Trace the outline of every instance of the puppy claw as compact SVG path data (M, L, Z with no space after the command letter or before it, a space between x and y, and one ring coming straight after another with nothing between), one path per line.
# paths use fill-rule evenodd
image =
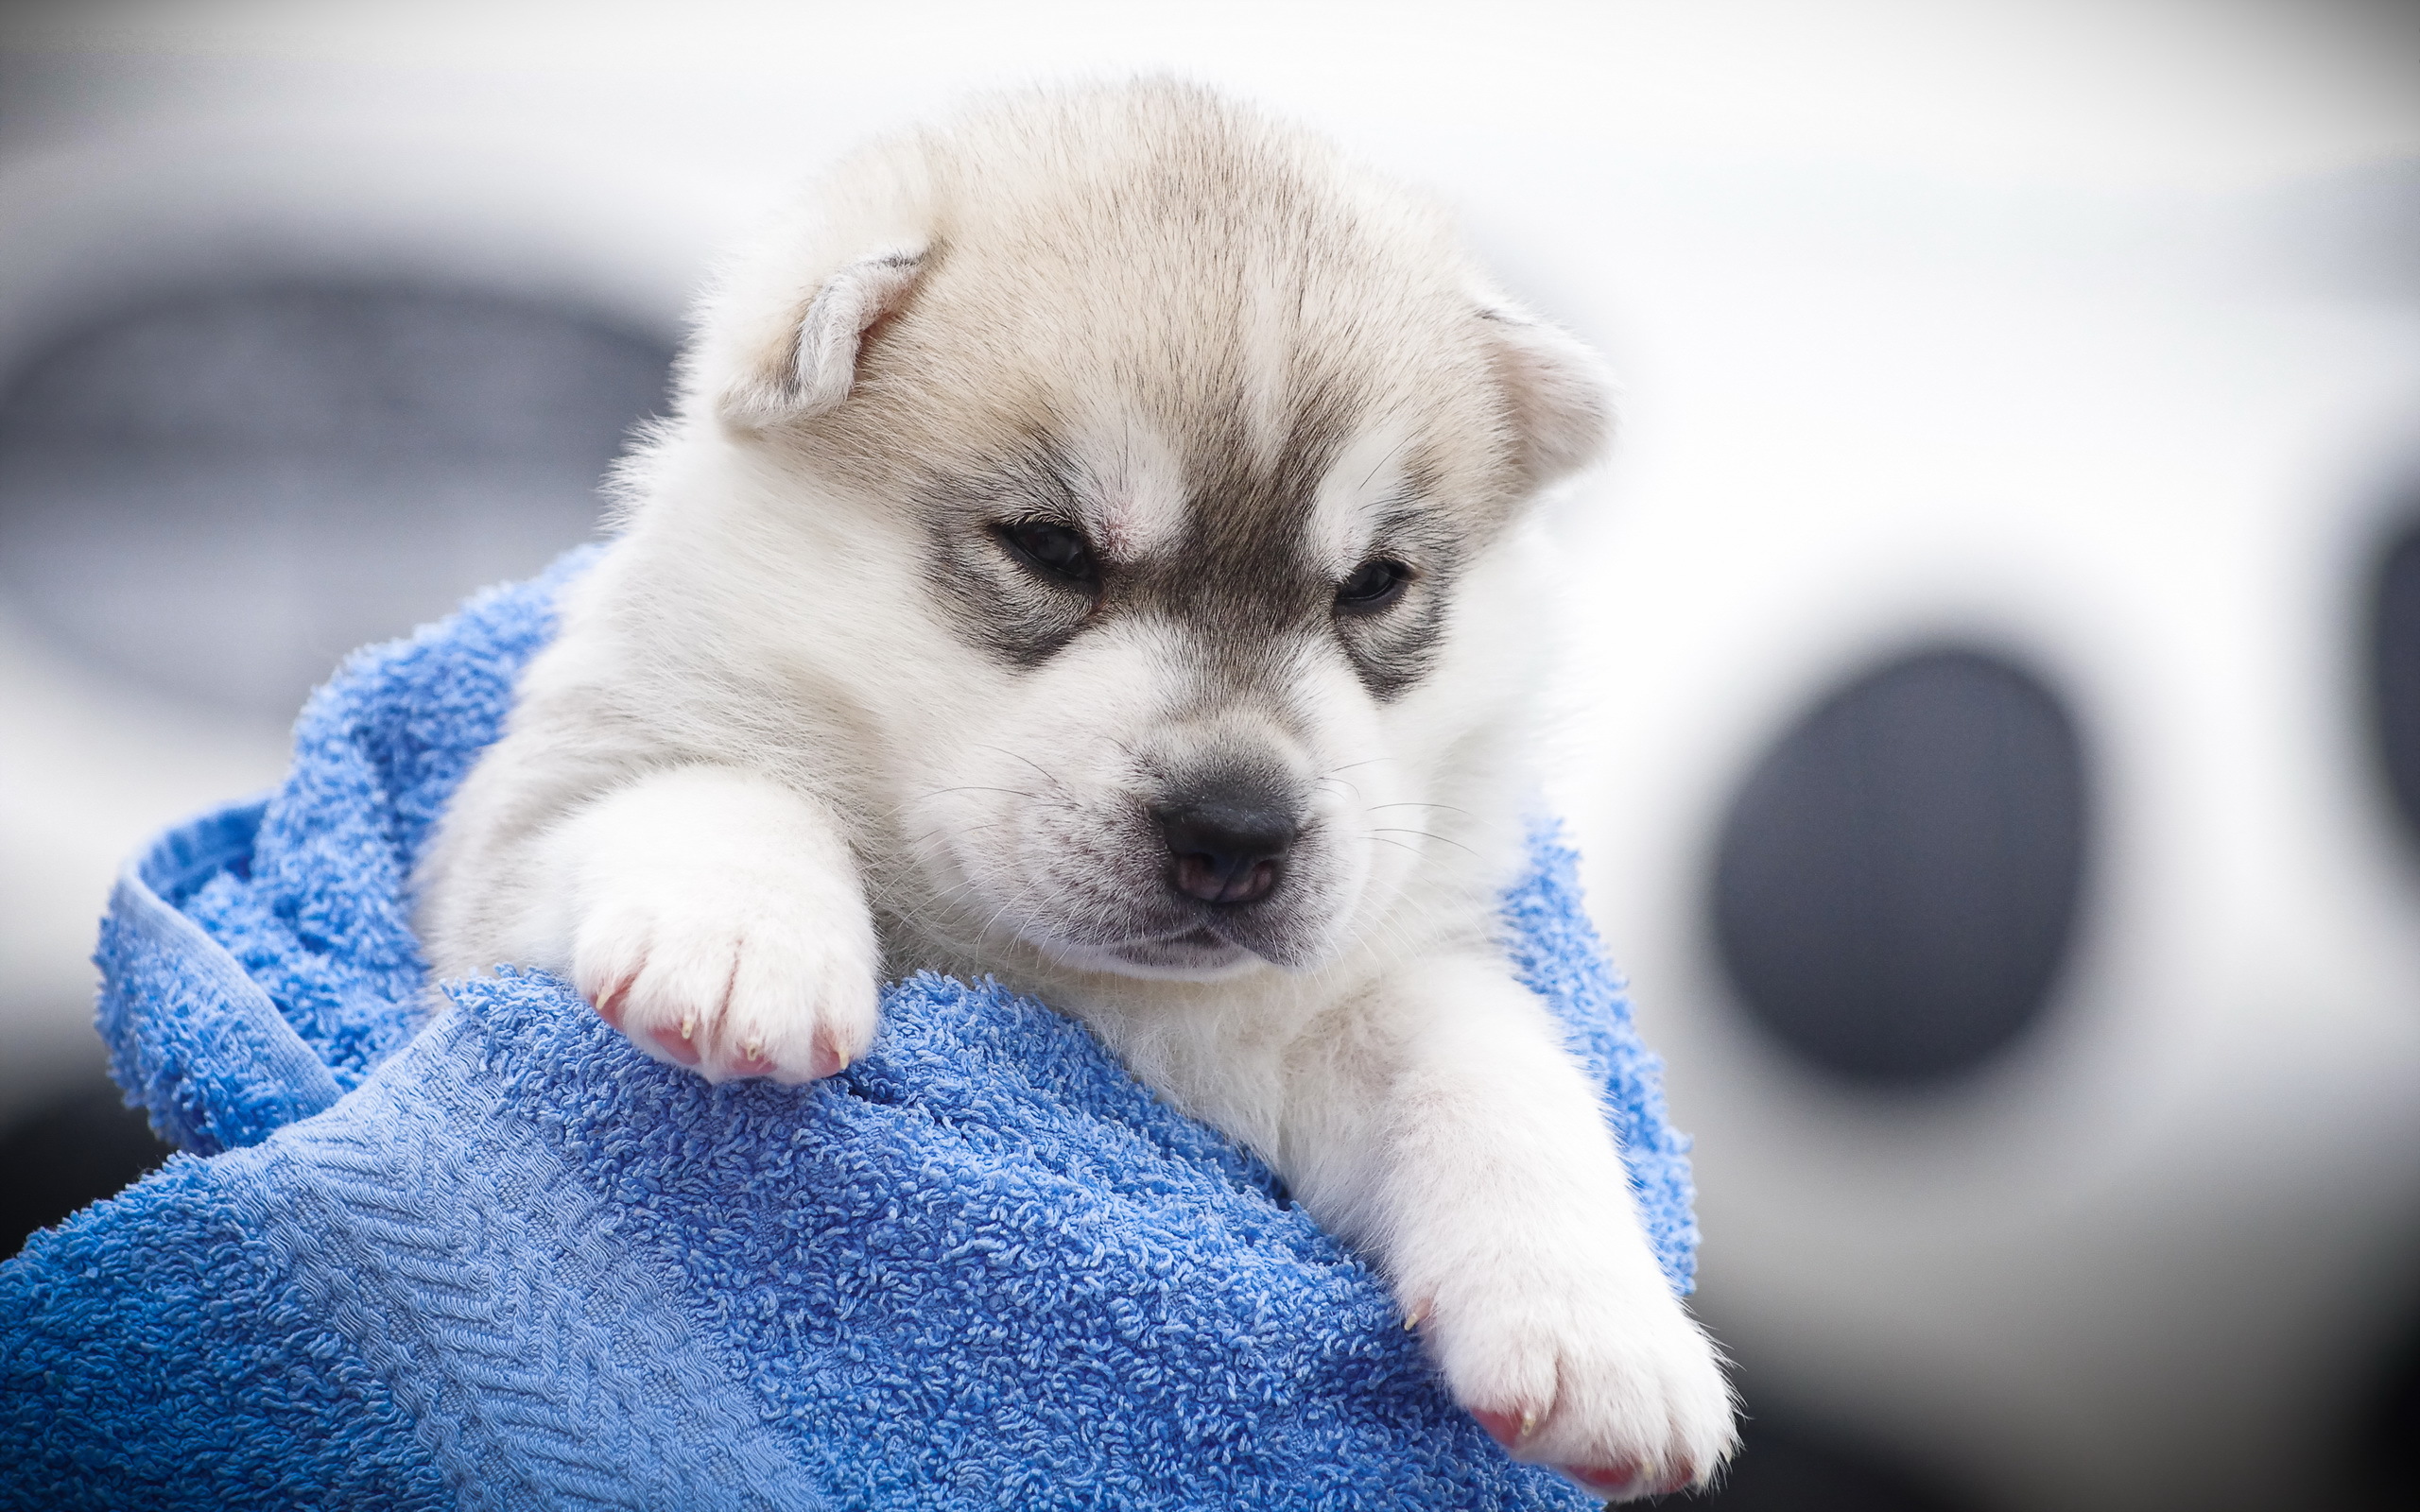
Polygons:
M695 1067L701 1062L702 1053L691 1035L685 1031L678 1033L657 1033L652 1037L655 1044L675 1061L683 1066Z
M827 1035L819 1032L814 1038L812 1047L811 1074L814 1079L821 1079L836 1074L849 1064L849 1059Z
M635 979L635 972L620 978L596 1000L594 1006L601 1020L617 1030L623 1027L624 1007L628 994Z
M1416 1332L1426 1319L1433 1308L1433 1300L1425 1299L1409 1307L1404 1317L1403 1328L1408 1332Z

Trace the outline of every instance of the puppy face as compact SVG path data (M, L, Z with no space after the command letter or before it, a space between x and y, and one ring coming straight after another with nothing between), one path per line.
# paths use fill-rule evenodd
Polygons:
M935 480L919 500L926 534L925 590L960 642L997 670L919 812L934 880L994 908L1003 925L1071 965L1150 974L1213 974L1259 959L1292 967L1330 954L1369 894L1415 858L1421 826L1421 763L1391 728L1389 710L1433 669L1464 543L1401 459L1411 443L1389 432L1306 440L1278 449L1266 472L1234 465L1238 447L1189 448L1132 422L1112 437L1042 438L972 473Z
M1450 863L1457 762L1500 709L1463 644L1473 617L1519 611L1465 585L1533 491L1595 451L1605 426L1603 385L1587 354L1490 296L1430 210L1343 165L1322 147L1189 90L1151 86L1015 104L877 155L826 193L814 236L864 250L782 295L777 279L725 293L728 335L696 363L735 444L760 449L825 495L908 522L916 601L880 606L947 643L948 679L904 679L888 710L902 840L915 856L925 897L907 905L955 936L1009 934L1067 967L1145 976L1214 977L1260 964L1310 968L1373 923L1418 868ZM751 338L750 308L769 312L774 340Z

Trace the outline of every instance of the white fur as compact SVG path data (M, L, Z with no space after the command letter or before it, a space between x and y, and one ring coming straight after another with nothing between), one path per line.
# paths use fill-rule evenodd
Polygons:
M1600 368L1575 341L1491 298L1435 212L1299 135L1193 90L1158 84L1012 99L857 158L727 272L686 358L679 411L625 471L626 528L562 605L558 640L527 668L509 730L463 784L419 878L419 921L441 976L512 962L564 972L648 1052L712 1075L827 1075L870 1042L879 975L920 967L997 975L1083 1020L1143 1080L1266 1156L1312 1211L1384 1267L1460 1401L1518 1426L1516 1453L1567 1469L1631 1468L1630 1495L1709 1477L1733 1446L1732 1409L1713 1351L1657 1271L1596 1094L1495 945L1494 901L1521 860L1522 733L1536 675L1539 562L1525 501L1602 445L1610 411ZM1281 888L1252 909L1185 913L1150 806L1207 758L1244 760L1301 803ZM1064 513L1104 564L1090 597L1054 582L996 538L1017 521ZM1374 552L1410 565L1403 599L1361 617L1325 597ZM1251 610L1298 575L1310 609ZM1391 657L1425 624L1426 660Z
M1186 524L1184 467L1155 425L1121 405L1114 413L1092 417L1072 426L1077 455L1093 469L1090 522L1105 555L1115 562L1134 562L1175 547Z
M1402 459L1409 438L1396 425L1382 424L1363 432L1332 466L1319 488L1306 538L1318 559L1340 578L1365 557L1374 538L1377 512L1397 497L1405 483Z
M758 774L700 765L657 771L604 795L542 833L533 846L532 906L512 920L520 933L506 942L507 958L565 964L572 983L622 1028L660 1054L694 1063L712 1079L753 1074L798 1081L835 1072L863 1053L874 1031L879 952L862 887L836 817L812 799Z

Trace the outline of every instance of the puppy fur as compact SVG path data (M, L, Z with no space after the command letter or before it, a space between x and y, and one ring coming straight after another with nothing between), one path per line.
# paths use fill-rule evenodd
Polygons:
M620 531L562 606L560 635L526 672L508 731L462 785L418 880L419 923L441 978L513 963L561 972L648 1053L715 1077L830 1075L868 1047L880 979L920 968L998 976L1079 1018L1156 1091L1261 1153L1318 1217L1381 1264L1456 1395L1514 1452L1616 1496L1703 1483L1733 1447L1732 1406L1714 1353L1657 1270L1595 1092L1496 946L1495 901L1517 866L1543 566L1525 517L1536 493L1598 455L1610 427L1606 378L1587 351L1495 292L1435 209L1305 136L1189 86L1148 83L1001 98L852 158L726 269L685 353L677 405L622 469Z

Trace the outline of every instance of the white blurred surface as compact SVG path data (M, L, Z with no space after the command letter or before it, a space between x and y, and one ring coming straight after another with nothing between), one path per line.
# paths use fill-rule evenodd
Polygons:
M2360 743L2354 592L2391 486L2420 474L2420 272L2360 209L2363 174L2420 155L2420 11L2287 0L2144 3L989 6L205 3L21 7L0 25L0 366L80 309L227 268L432 267L667 321L714 249L821 160L974 86L1167 65L1304 115L1458 205L1510 284L1608 350L1631 390L1622 459L1562 507L1583 618L1560 790L1587 845L1595 902L1700 1147L1705 1311L1774 1405L1903 1452L1995 1505L2052 1508L2318 1506L2332 1442L2390 1331L2420 1313L2420 862L2398 847ZM2083 938L2049 1025L1977 1085L1931 1097L1838 1092L1792 1068L1730 1004L1703 937L1706 852L1731 789L1773 734L1863 657L1947 631L2023 648L2071 698L2095 765L2099 824ZM87 1049L91 924L117 860L162 822L275 778L280 732L95 680L14 629L0 607L0 1108Z

